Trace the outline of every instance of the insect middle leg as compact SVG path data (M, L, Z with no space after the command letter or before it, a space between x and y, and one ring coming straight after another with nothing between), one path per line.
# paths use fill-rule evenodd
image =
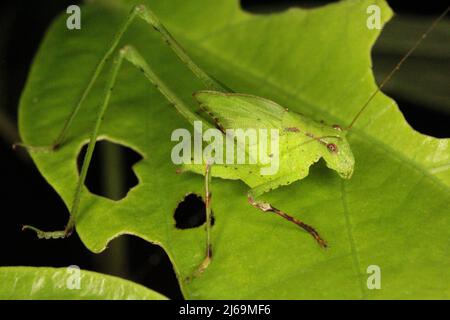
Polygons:
M264 212L272 212L293 223L300 227L310 234L317 242L321 247L326 248L327 244L320 235L313 227L294 217L276 208L269 203L261 201L255 200L257 198L268 190L271 184L272 183L266 183L251 189L248 192L248 200L251 205L260 210Z
M204 179L205 185L205 200L206 218L205 227L206 233L206 237L205 256L202 262L190 277L187 278L188 282L192 278L201 275L206 269L209 265L211 261L212 257L212 247L211 236L212 218L211 201L212 197L211 188L211 172L212 162L208 160L206 163Z

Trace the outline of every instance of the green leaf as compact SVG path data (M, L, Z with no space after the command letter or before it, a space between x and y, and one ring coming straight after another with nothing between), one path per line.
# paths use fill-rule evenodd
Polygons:
M308 234L274 215L264 214L247 204L247 188L242 182L212 179L215 224L212 229L213 261L203 275L187 283L183 279L192 273L203 259L205 240L204 228L177 230L173 216L175 208L188 192L203 194L203 176L187 173L177 175L170 159L172 130L189 125L131 65L124 64L101 130L102 137L131 147L145 157L134 168L140 182L122 201L112 201L84 191L76 229L83 243L94 252L102 251L110 240L122 234L132 234L162 246L171 258L185 298L299 298L450 298L449 276L450 224L449 192L450 176L450 150L447 139L437 139L419 134L407 124L394 101L379 94L348 136L356 159L355 173L351 180L345 181L321 164L314 167L306 179L263 196L276 206L316 227L331 246L326 250L321 250ZM194 59L215 77L236 91L261 96L316 118L347 125L376 87L371 68L370 50L380 31L366 28L366 8L375 1L345 1L312 10L293 9L279 14L254 15L243 12L237 0L148 1L150 6ZM82 7L82 27L80 31L66 30L64 14L57 19L48 32L35 59L20 105L20 132L25 143L45 146L54 140L93 72L95 65L107 48L116 29L125 19L127 8L89 4ZM76 158L83 144L87 142L106 81L102 76L76 119L66 144L54 154L33 153L32 157L44 176L70 207L77 180ZM138 48L157 72L187 104L194 105L191 93L203 87L176 58L150 27L138 21L122 41ZM366 285L368 265L378 265L381 269L381 290L369 290ZM375 2L380 6L384 23L393 15L386 3L380 0Z
M160 294L135 283L115 277L84 270L63 268L37 267L0 267L0 299L4 300L15 299L27 300L58 299L107 299L122 300L127 299L136 300L140 299L153 300L168 299ZM79 281L75 278L80 276Z

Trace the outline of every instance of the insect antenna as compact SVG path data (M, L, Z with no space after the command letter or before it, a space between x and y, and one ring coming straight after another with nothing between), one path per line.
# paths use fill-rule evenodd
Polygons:
M355 116L350 124L347 128L347 130L350 130L360 116L365 110L373 99L381 90L384 86L400 68L401 66L408 58L417 48L428 35L436 26L446 15L450 11L450 6L437 18L436 18L430 26L409 50L397 64L394 68L383 80L377 89L371 94L366 102L363 106Z

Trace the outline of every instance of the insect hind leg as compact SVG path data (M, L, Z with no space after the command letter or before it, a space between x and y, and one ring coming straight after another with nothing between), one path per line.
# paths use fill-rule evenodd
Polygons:
M42 146L36 146L19 142L12 144L13 149L20 147L32 152L52 152L58 150L63 144L75 118L79 112L83 104L107 62L114 54L122 38L136 18L143 20L159 33L162 39L185 65L186 65L197 78L200 79L208 90L214 90L226 92L232 91L208 74L196 64L174 38L151 9L144 5L140 4L134 6L120 28L114 35L111 43L107 50L97 65L87 85L77 103L71 111L57 137L51 144Z
M92 129L87 151L83 161L79 178L77 184L74 197L72 203L69 220L64 230L52 231L43 231L35 227L28 225L23 226L22 230L30 230L35 232L39 239L52 239L65 238L71 235L75 227L75 223L79 210L82 192L96 143L100 128L104 115L108 108L111 94L116 83L118 73L125 57L125 51L120 50L116 58L113 63L113 67L111 68L104 94L103 101L99 108L97 117L95 123L94 128Z
M295 224L300 227L311 235L317 242L322 248L327 248L327 243L320 235L315 228L292 216L276 208L269 203L261 201L255 199L264 192L262 188L264 186L260 186L249 190L248 195L248 202L254 207L264 212L270 212L274 213L283 218Z

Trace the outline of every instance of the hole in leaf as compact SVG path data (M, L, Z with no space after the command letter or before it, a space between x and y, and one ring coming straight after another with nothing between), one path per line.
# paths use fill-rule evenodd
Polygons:
M181 229L186 229L198 227L202 225L206 222L206 212L205 203L201 197L195 194L191 193L186 196L183 201L179 203L176 209L174 214L174 218L176 222L176 228ZM211 224L214 225L214 216L211 212Z
M144 240L132 235L122 235L109 243L107 249L101 253L97 254L93 257L96 271L117 276L141 284L167 296L169 299L183 299L182 293L174 271L172 263L163 248L158 245L154 245Z
M281 12L286 10L292 7L296 7L309 8L319 7L330 3L337 2L337 0L281 0L241 0L241 8L246 11L254 13L258 13L262 14L266 13Z
M85 185L91 193L114 200L119 200L125 198L130 189L137 185L139 181L132 168L133 165L142 159L142 156L130 148L106 140L102 140L97 142L86 178ZM83 162L87 149L87 143L82 149L78 156L77 161L78 172L80 173Z
M427 106L421 104L415 103L409 99L400 96L395 92L386 91L389 96L393 98L397 103L399 108L400 109L409 125L418 132L438 138L448 138L450 135L449 125L450 118L450 114L437 110L435 110Z

